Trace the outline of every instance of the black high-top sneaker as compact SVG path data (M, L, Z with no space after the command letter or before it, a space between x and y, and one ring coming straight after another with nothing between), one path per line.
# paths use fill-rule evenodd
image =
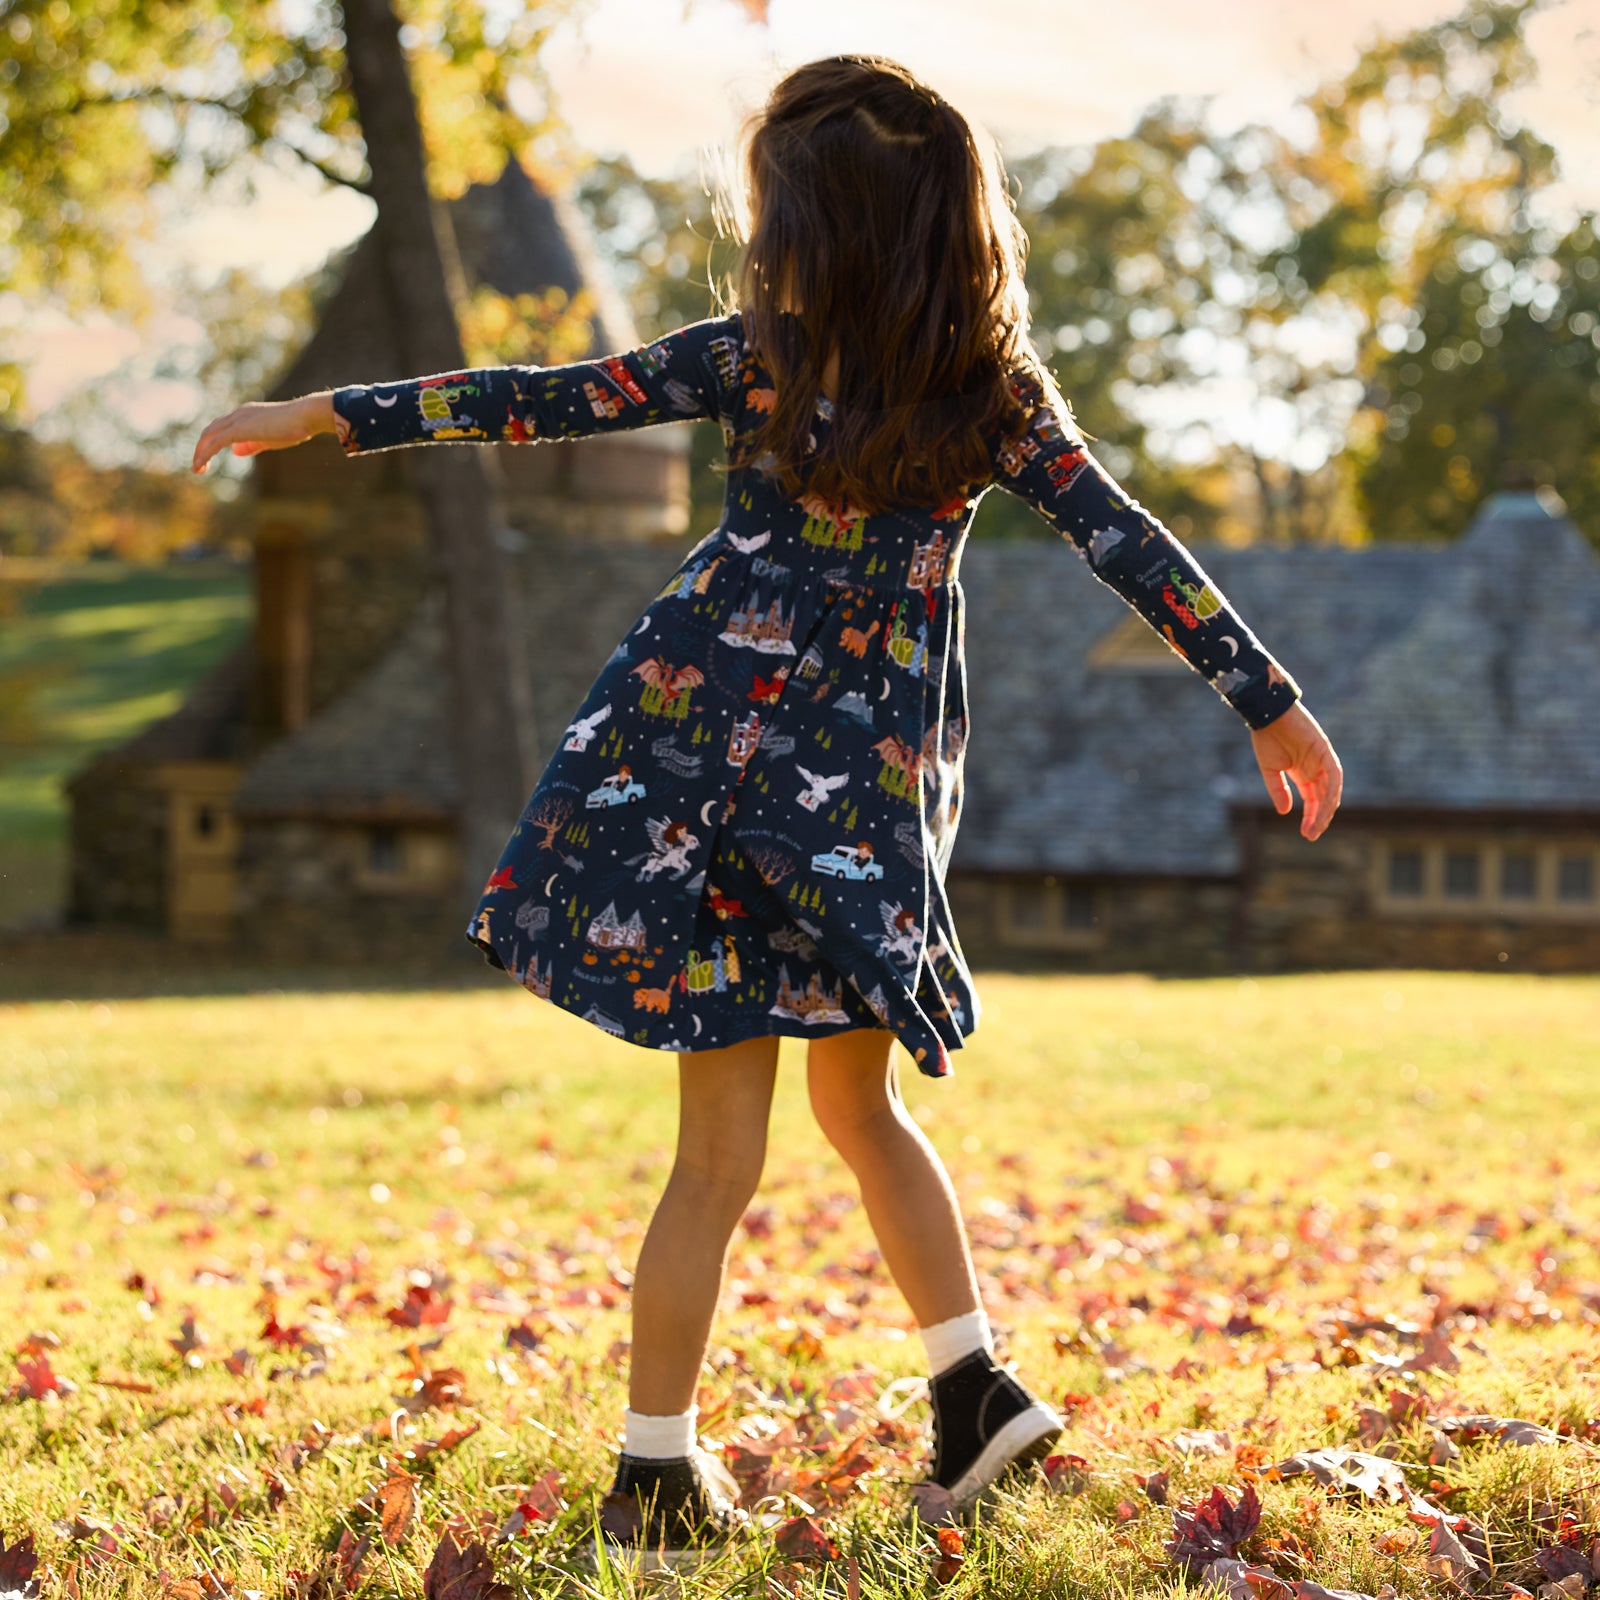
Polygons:
M697 1448L690 1456L663 1460L620 1455L616 1480L600 1514L600 1534L609 1558L645 1571L695 1566L725 1545L730 1534L747 1521L747 1515L733 1504L739 1490L736 1482L717 1458Z
M928 1386L933 1412L935 1451L929 1479L949 1493L955 1510L964 1510L982 1491L1012 1468L1043 1459L1064 1427L1059 1415L995 1362L991 1352L979 1349L933 1378Z

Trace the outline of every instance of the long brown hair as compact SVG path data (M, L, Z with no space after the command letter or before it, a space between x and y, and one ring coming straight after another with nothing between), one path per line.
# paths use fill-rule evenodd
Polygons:
M785 76L743 128L744 209L724 191L718 198L718 218L744 245L732 284L717 286L722 305L735 294L749 343L777 385L769 414L730 448L729 466L761 465L792 495L806 492L866 514L903 504L945 506L989 480L997 444L1014 440L1026 425L1026 408L1008 381L1019 366L1033 375L1066 424L1069 415L1027 334L1028 309L1022 274L1028 240L1014 212L993 138L907 69L880 55L843 55L810 62ZM820 449L807 451L829 351L837 347L840 361L832 426Z

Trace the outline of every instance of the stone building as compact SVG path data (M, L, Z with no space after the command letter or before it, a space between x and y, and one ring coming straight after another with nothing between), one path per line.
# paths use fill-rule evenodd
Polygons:
M1299 682L1346 766L1343 808L1315 845L1271 809L1238 717L1106 588L1062 571L1063 551L1046 545L971 545L962 555L972 707L966 803L952 860L951 902L968 956L1087 969L1147 966L1176 971L1403 965L1585 971L1600 970L1600 745L1590 727L1600 692L1600 560L1549 490L1495 493L1455 543L1364 548L1195 548L1214 580Z
M458 785L445 724L445 631L410 451L347 460L331 438L255 458L254 625L249 641L200 686L178 712L90 764L72 778L72 918L161 928L181 938L234 939L250 950L297 955L431 943L453 929ZM537 449L497 451L531 639L536 747L544 760L610 646L654 593L655 575L688 525L688 429L661 428ZM449 206L466 282L589 312L592 354L622 350L639 342L627 310L597 262L580 213L567 195L545 193L513 162L495 184L474 187ZM313 336L267 398L287 398L344 383L401 379L394 319L371 234L356 245Z

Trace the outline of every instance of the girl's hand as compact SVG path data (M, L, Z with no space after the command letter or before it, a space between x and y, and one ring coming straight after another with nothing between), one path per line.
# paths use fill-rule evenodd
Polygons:
M1292 780L1305 803L1301 831L1306 840L1317 840L1326 829L1338 807L1342 792L1342 766L1323 729L1299 701L1263 729L1251 731L1254 754L1277 813L1285 816L1292 810L1293 800L1288 780Z
M336 431L331 390L290 401L248 403L209 423L198 438L191 470L202 473L211 459L225 448L242 458L267 450L286 448L304 442L318 434Z

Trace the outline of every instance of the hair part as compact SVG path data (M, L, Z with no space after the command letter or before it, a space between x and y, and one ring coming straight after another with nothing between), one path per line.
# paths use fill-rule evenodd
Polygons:
M1011 384L1019 367L1034 378L1066 424L1070 416L1028 335L1028 307L1023 275L1028 240L1013 207L998 149L991 136L903 66L883 56L841 55L808 63L784 77L743 127L743 195L718 195L718 218L744 246L731 284L718 285L719 303L736 296L748 342L777 385L771 411L730 449L729 467L758 464L794 496L805 492L865 514L902 504L942 506L963 498L990 477L995 449L1023 432L1029 408ZM840 357L832 426L820 448L811 450L813 419L830 353Z

